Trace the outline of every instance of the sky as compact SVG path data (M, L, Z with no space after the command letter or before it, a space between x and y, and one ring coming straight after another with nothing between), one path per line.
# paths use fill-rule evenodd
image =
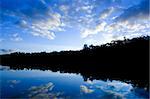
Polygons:
M123 39L124 37L131 38L146 35L150 35L149 4L149 0L0 0L0 53L5 53L17 51L26 52L37 52L44 51L51 52L49 51L72 50L77 50L82 48L84 44L89 44L98 45L113 41L114 40Z

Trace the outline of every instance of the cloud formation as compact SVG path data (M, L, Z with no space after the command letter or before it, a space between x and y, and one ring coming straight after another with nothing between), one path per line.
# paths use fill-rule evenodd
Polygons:
M11 30L14 33L18 33L19 36L14 39L10 39L13 41L18 41L23 40L18 37L22 37L22 33L27 33L31 35L36 37L40 37L44 39L52 40L57 38L57 34L61 37L65 38L67 34L71 34L69 38L74 38L74 33L78 34L78 41L79 39L81 44L83 40L86 43L89 39L91 43L96 44L102 43L106 43L112 40L121 39L125 36L130 38L142 35L150 35L149 29L150 27L148 18L149 16L149 0L140 0L129 2L129 0L66 0L60 1L50 0L52 1L44 0L21 0L23 1L14 0L13 2L10 0L1 0L2 4L1 11L1 26L4 27L3 30L4 33L10 33ZM99 42L98 38L99 36Z
M45 20L38 21L34 22L31 26L31 28L33 31L32 30L32 35L37 36L38 36L50 39L50 40L55 38L55 35L53 31L62 31L61 26L62 26L61 19L61 15L57 13L53 13L55 14L50 14L51 19L50 17L48 20L48 18Z
M88 36L97 34L104 31L105 27L107 24L106 22L103 22L99 24L93 29L86 29L81 32L81 37L84 38L88 37Z
M105 9L101 12L100 17L101 19L105 19L106 18L114 12L115 8L114 7L110 7L110 8Z
M54 86L53 83L50 82L44 85L38 86L33 86L30 88L29 89L29 93L30 91L29 96L32 97L37 94L42 93L47 93L47 92L52 90Z
M50 83L39 85L41 86L33 86L28 89L28 97L32 99L50 99L48 98L53 99L57 98L56 99L59 97L60 99L63 94L62 92L52 92L53 88L54 88L54 84L52 82L48 82Z
M36 36L49 39L50 40L55 38L55 36L54 32L58 31L62 31L61 27L62 25L61 19L61 15L59 13L55 12L49 7L47 5L45 1L44 0L40 0L34 1L36 3L32 3L30 0L19 2L21 1L16 1L19 5L19 7L16 6L15 2L8 1L8 2L2 0L3 7L9 5L6 3L12 3L12 5L10 7L2 8L2 17L5 17L13 18L13 20L11 20L12 24L14 24L18 26L24 31L28 32L34 36ZM19 37L15 37L17 38L12 38L10 39L14 41L18 41L23 40ZM3 18L2 19L1 21L3 22L7 21ZM4 23L3 25L5 25Z
M93 93L95 91L91 89L90 89L86 86L85 85L81 85L80 88L81 92L85 93L86 94Z
M127 95L131 93L131 91L133 88L131 84L128 84L123 82L112 80L114 81L105 81L107 82L100 84L102 85L96 85L96 87L99 91L100 90L104 92L104 94L99 96L99 98L105 98L120 99L124 99Z
M112 41L110 40L123 39L123 37L131 38L136 37L143 35L150 35L149 29L150 27L149 23L150 21L148 20L149 14L148 0L143 0L143 1L136 5L134 5L126 9L119 8L117 7L111 7L103 10L100 15L101 22L94 26L96 27L92 28L84 28L81 32L81 37L84 38L89 38L90 41L92 39L90 38L96 35L99 35L102 40L101 43L106 43ZM119 11L123 13L118 13ZM93 44L95 41L94 39ZM117 13L119 14L116 14ZM113 15L114 14L116 15Z
M63 28L63 23L61 21L61 15L58 13L53 13L47 12L47 15L46 16L42 16L44 15L37 17L40 19L31 19L32 21L32 23L30 23L24 20L20 20L20 21L18 25L22 28L26 29L34 36L45 38L49 39L50 40L55 38L55 34L53 34L57 31L63 31L62 26Z

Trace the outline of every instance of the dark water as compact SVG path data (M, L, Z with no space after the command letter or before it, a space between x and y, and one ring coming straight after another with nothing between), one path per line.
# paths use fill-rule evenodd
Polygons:
M20 98L47 99L51 99L55 98L62 99L66 98L69 99L97 99L95 98L104 99L140 99L148 99L148 92L143 89L133 87L132 84L123 82L122 81L110 80L105 81L101 80L96 80L92 81L88 80L85 82L80 74L71 74L67 73L53 72L49 70L45 71L37 70L25 70L27 69L21 70L13 70L9 69L9 67L0 66L0 95L2 99L15 98Z

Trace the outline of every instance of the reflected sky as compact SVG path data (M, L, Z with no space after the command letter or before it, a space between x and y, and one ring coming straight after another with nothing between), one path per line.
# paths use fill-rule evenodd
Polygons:
M120 81L112 80L113 81L108 80L106 81L100 80L96 80L90 81L89 79L85 82L80 74L74 74L55 72L50 71L30 70L11 70L7 67L8 68L1 67L0 70L0 74L1 80L0 78L1 90L1 98L29 98L38 99L45 98L43 99L63 98L71 99L78 98L86 98L94 99L98 98L103 99L110 99L108 98L115 99L126 99L145 98L143 99L148 98L148 93L144 89L134 88L131 84Z

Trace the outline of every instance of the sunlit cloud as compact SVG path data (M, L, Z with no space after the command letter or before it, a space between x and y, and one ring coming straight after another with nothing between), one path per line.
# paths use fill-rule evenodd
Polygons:
M81 37L84 38L88 37L90 35L94 35L104 31L105 27L107 24L106 22L103 22L99 24L93 29L85 29L82 31L81 32Z
M85 85L81 85L80 88L81 92L85 93L86 94L93 93L95 91L91 89L90 89L86 86Z
M108 17L109 15L113 13L115 9L113 8L115 7L112 7L108 8L102 11L100 15L100 19L104 19Z
M87 83L91 85L94 83L92 81L88 79L86 82Z

